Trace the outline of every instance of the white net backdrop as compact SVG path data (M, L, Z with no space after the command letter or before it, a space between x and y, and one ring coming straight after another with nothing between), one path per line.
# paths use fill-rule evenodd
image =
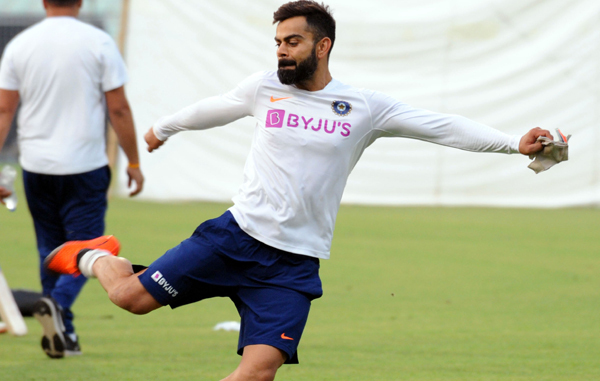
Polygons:
M526 167L530 160L524 156L470 153L407 139L380 139L366 151L349 179L343 201L349 203L404 205L480 205L548 207L600 204L600 2L596 0L328 0L337 21L337 37L331 58L331 73L337 79L351 85L379 90L413 106L448 113L460 114L508 133L521 135L535 125L572 134L569 161L538 175ZM148 181L142 199L228 201L238 190L255 123L251 117L210 131L180 133L157 151L148 155L142 137L155 120L203 98L226 92L251 73L276 68L272 14L283 2L271 0L242 1L238 0L132 0L126 53L131 79L127 89L137 126L141 150L142 167ZM119 193L125 194L125 180L121 175Z

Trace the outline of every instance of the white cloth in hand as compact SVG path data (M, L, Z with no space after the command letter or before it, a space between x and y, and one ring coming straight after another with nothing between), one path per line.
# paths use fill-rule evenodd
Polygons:
M568 160L568 142L554 141L546 137L541 136L536 140L542 142L543 148L542 150L534 154L529 155L530 159L536 159L529 164L528 168L534 170L536 174L547 170L556 164L560 162Z

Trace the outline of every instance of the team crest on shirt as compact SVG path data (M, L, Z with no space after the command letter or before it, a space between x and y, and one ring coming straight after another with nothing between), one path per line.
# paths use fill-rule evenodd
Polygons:
M352 106L349 102L345 101L342 101L336 100L332 102L331 107L334 113L339 116L346 116L350 114L352 110Z

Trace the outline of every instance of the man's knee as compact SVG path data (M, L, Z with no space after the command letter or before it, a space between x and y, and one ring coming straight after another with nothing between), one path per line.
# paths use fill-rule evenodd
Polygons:
M111 301L116 305L134 314L140 315L148 313L162 306L162 305L155 300L153 296L148 293L135 274L122 281L117 287L115 287L111 290L108 295Z
M251 370L247 369L241 369L237 375L238 376L237 380L254 381L273 381L277 372L277 368L273 369L271 368L269 369L255 369Z
M271 381L275 379L276 372L284 362L287 356L280 350L268 345L250 345L245 347L241 363L234 373L225 380L238 381L236 380L251 381Z

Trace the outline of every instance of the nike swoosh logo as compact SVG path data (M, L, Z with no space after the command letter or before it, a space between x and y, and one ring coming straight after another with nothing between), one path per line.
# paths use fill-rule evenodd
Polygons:
M275 102L288 99L293 98L291 97L285 97L279 98L275 98L272 96L271 95L270 102Z
M293 340L295 339L285 336L285 333L282 333L281 338L287 340Z

